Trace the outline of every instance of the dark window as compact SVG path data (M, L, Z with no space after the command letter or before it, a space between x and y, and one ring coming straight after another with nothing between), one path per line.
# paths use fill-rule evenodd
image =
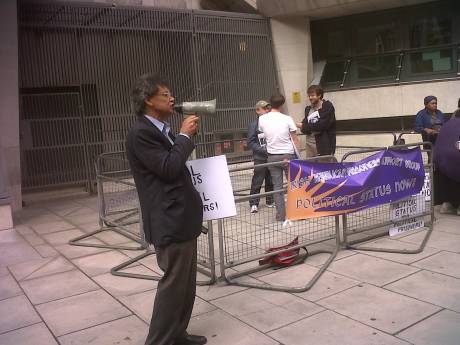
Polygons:
M324 69L322 78L321 83L324 84L340 84L343 80L346 63L345 61L336 61L334 62L328 62L325 67Z
M397 72L397 65L399 58L399 54L394 55L381 55L362 58L358 58L354 60L354 66L356 70L356 76L358 80L379 79L395 79Z
M438 45L448 44L452 42L452 26L450 18L427 17L416 21L410 26L410 48L417 48Z
M372 26L358 27L354 39L356 46L355 51L356 55L364 55L384 53L386 52L393 51L400 48L397 28L395 23L386 23Z
M410 53L410 73L414 74L444 72L448 72L452 71L453 67L453 53L452 49L447 49L427 50L418 52Z

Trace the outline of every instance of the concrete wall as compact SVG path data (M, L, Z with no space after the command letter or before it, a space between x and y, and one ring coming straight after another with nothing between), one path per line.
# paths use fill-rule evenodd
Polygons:
M0 41L2 42L0 46L0 74L2 77L0 83L0 168L4 175L4 179L6 186L6 190L12 201L11 206L15 209L19 209L22 203L21 194L20 148L19 143L19 108L18 75L17 6L15 0L4 0L0 2Z
M358 119L362 118L385 117L407 115L415 115L418 111L424 107L423 98L428 95L434 95L438 97L438 108L444 112L450 113L457 109L457 103L460 96L460 80L447 81L423 83L384 87L328 92L325 97L333 102L336 109L336 115L338 120Z
M36 2L58 2L87 3L92 3L90 2L105 4L110 4L122 6L143 6L163 8L178 9L201 9L200 0L50 0L36 0Z
M311 49L310 23L308 18L298 17L299 18L279 19L271 19L273 43L276 67L280 86L280 90L286 97L286 105L284 110L296 120L302 119L304 115L304 110L306 103L306 90L307 86L313 78L313 67ZM300 94L300 101L296 103L293 95L296 92Z

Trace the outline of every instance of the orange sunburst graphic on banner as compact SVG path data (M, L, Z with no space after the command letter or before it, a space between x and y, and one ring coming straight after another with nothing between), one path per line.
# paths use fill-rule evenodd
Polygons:
M286 218L290 220L297 220L309 218L338 215L356 211L365 208L365 206L361 206L353 208L343 208L336 210L320 210L335 204L339 201L343 204L351 203L352 197L362 192L361 191L348 195L338 197L334 199L332 198L325 199L343 187L349 179L346 179L339 184L332 186L327 190L321 193L317 193L325 183L324 180L313 185L313 169L302 187L301 179L302 169L300 166L299 171L294 180L294 186L290 179L288 179L287 207L286 212ZM289 168L288 176L290 176L290 166ZM347 206L353 205L348 204Z

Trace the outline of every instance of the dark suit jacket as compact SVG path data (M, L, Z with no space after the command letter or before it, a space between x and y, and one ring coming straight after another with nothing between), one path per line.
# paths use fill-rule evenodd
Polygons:
M138 193L142 212L143 223L146 241L157 247L165 246L173 242L180 242L197 238L201 233L203 214L203 206L199 193L194 189L189 171L185 165L187 159L194 149L193 143L187 138L180 135L175 138L174 145L161 133L159 129L142 115L136 121L128 133L126 145L128 158Z
M315 138L318 155L322 156L327 155L334 155L336 148L336 125L335 110L333 104L329 101L325 100L322 105L321 109L318 110L320 117L318 122L314 123L308 123L307 119L311 106L307 106L305 109L305 116L302 125L301 132L305 134L310 134L315 131Z
M259 141L258 134L261 133L258 129L258 119L249 124L248 128L248 132L247 136L248 140L248 146L253 152L254 161L255 160L262 161L266 161L268 156L266 149L266 148L261 146Z

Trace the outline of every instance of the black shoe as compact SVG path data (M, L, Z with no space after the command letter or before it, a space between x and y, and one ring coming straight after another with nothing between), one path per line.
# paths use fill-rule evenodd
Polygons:
M179 339L175 342L175 345L203 345L207 343L207 339L205 336L193 335L189 334L184 337Z

